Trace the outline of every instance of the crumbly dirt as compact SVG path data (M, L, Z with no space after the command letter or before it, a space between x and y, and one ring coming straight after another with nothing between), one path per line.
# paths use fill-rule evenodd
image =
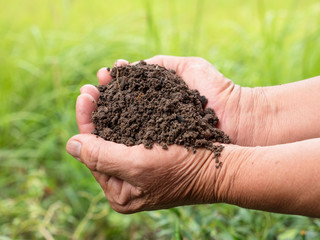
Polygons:
M217 159L223 149L223 145L212 144L216 142L221 143L230 143L229 137L222 131L217 128L218 120L213 109L209 108L205 108L207 99L199 94L198 90L193 90L189 89L185 82L173 71L157 65L148 65L143 61L136 65L130 65L115 67L111 70L112 81L106 85L101 85L97 86L100 92L97 110L92 113L92 120L96 127L93 133L109 141L120 143L130 146L142 144L149 149L156 143L162 146L163 149L168 149L168 145L177 144L185 147L194 151L199 148L205 148L215 153L216 159L217 167L222 166Z

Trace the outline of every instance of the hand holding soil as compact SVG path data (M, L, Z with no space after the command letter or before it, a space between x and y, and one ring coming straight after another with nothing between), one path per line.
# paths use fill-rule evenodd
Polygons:
M100 87L101 93L93 85L87 85L82 88L77 103L77 119L80 133L89 135L83 136L80 159L86 159L84 161L104 190L111 205L115 210L125 213L171 207L195 203L215 202L215 191L213 187L217 179L204 176L206 171L214 172L220 167L222 162L217 161L222 149L219 145L213 145L212 142L229 142L229 138L216 128L218 121L212 109L203 110L206 100L193 90L188 90L184 83L179 78L173 78L174 74L168 71L169 76L158 76L163 78L161 89L151 89L143 93L145 98L157 99L155 112L140 124L137 120L133 123L143 130L157 125L156 121L162 116L157 115L162 111L168 117L159 124L159 145L154 143L148 138L134 138L134 134L140 135L140 131L133 131L127 136L125 131L131 127L121 128L116 124L112 124L113 118L119 112L111 112L115 105L114 100L121 94L127 97L131 97L127 102L135 102L127 107L124 103L121 112L129 116L123 117L118 122L125 122L140 117L134 115L130 108L137 106L143 108L142 116L151 102L147 102L146 106L141 106L140 87L145 90L146 86L135 85L128 90L122 81L129 81L123 77L122 71L130 69L114 69L113 78L119 78L106 88ZM111 80L108 69L102 69L98 74L100 83L105 84ZM203 136L194 142L183 134L193 134L209 131L208 139ZM171 95L176 96L171 101L177 101L170 110L166 109L170 103L161 98L155 93L160 93L170 99ZM98 138L90 134L94 131L105 139L134 146L128 147ZM175 110L179 105L179 100L184 102L180 112ZM179 129L182 133L171 137L173 130ZM147 88L158 87L157 79ZM183 146L171 145L174 143L179 144L191 149L187 151ZM147 126L149 121L154 121L153 125ZM175 99L179 94L184 99ZM130 79L132 83L142 81ZM107 120L108 125L103 124L103 120ZM133 88L140 88L134 93ZM142 132L143 136L148 134L148 132ZM107 127L109 134L104 133ZM96 101L100 105L97 110ZM94 126L92 119L98 124ZM174 142L179 139L183 142ZM203 124L206 129L201 129ZM152 81L151 78L144 81ZM185 90L186 96L182 96ZM200 190L206 187L206 191ZM197 127L198 122L202 124ZM154 71L155 67L149 71ZM198 110L200 115L198 120ZM174 119L169 118L174 115ZM160 127L164 123L164 128ZM174 126L172 130L170 124ZM165 138L167 133L169 138ZM192 150L197 149L196 153ZM131 143L127 141L131 139Z
M68 152L82 162L89 168L104 191L113 209L122 213L131 213L139 211L160 209L190 204L224 202L250 208L283 213L299 214L320 217L320 207L316 203L320 196L319 170L320 166L320 131L316 124L319 117L314 110L320 107L313 99L319 99L320 79L311 79L303 84L297 83L283 87L249 89L239 87L227 79L206 61L199 58L186 58L158 56L145 61L149 64L157 64L173 70L184 80L191 89L196 89L208 99L207 107L213 108L220 121L218 127L230 136L233 144L252 146L291 142L306 139L312 136L318 138L286 144L262 147L244 147L227 144L221 153L220 160L224 166L216 169L213 151L198 148L195 154L178 145L170 145L168 151L155 144L152 149L146 149L142 144L129 147L99 138L91 134L95 127L91 120L91 113L97 109L97 103L100 93L96 87L88 85L81 88L81 94L78 98L76 107L77 119L80 134L71 138L67 145ZM304 117L311 116L308 126L301 127L299 119L291 117L292 121L288 124L287 117L297 116L296 111L304 111ZM110 72L105 68L98 71L99 83L103 85L111 81ZM293 91L299 96L306 95L305 101L309 103L307 108L291 96ZM286 131L291 133L291 128L297 129L295 124L300 124L300 129L290 134L282 134ZM116 66L128 64L125 60L118 60ZM270 123L277 123L272 130ZM294 103L296 108L290 107L290 103Z

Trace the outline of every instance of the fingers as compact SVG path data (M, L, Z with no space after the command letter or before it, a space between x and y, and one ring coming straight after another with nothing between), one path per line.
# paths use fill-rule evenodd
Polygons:
M99 69L97 73L97 77L100 85L105 85L109 83L111 81L112 77L110 75L110 70L111 69L103 67L105 68L103 68Z
M108 181L108 185L106 190L105 191L106 196L108 199L112 207L117 211L123 213L131 213L137 211L141 206L137 205L138 201L134 201L144 196L143 192L139 189L139 188L132 185L126 181L124 181L116 177L111 177Z
M178 75L182 75L186 68L186 65L190 64L190 62L195 62L200 60L200 58L192 57L182 57L170 56L162 55L158 55L151 58L144 60L149 64L157 64L157 65L165 67L165 68L175 70ZM98 71L97 75L100 85L104 85L110 82L112 78L111 79L110 72L107 68L102 68ZM119 59L114 62L114 67L123 66L130 64L129 61L123 59ZM137 62L132 63L132 65L138 64L139 62L140 61L135 61Z
M95 178L100 185L104 192L112 208L117 211L121 213L130 213L135 212L140 210L141 204L136 204L139 203L139 198L143 197L143 191L138 187L136 187L127 182L120 179L116 177L111 177L105 174L99 173L101 172L92 171L92 173Z
M190 154L184 147L175 145L170 146L169 150L163 150L160 146L156 145L152 150L145 149L143 145L138 145L130 147L105 140L94 135L90 134L82 134L72 137L67 144L67 151L73 156L88 167L92 172L104 191L109 201L112 208L116 211L122 213L131 213L143 210L146 206L146 199L149 195L148 187L155 182L157 178L162 177L161 171L172 171L172 159L174 159L174 165L177 166Z
M135 154L131 154L134 150L139 152L139 148L144 147L142 146L127 147L124 145L110 142L91 134L80 134L73 137L68 141L67 146L67 151L73 156L82 162L92 171L97 171L106 174L110 176L115 176L125 180L132 176L136 174L135 167L135 161L138 156Z
M148 64L157 64L166 68L175 70L179 75L183 72L184 66L184 64L188 62L187 58L183 57L167 56L163 55L159 55L145 60ZM110 82L112 78L111 79L110 73L110 69L106 68L102 68L97 72L97 76L100 85L104 85ZM113 66L115 67L124 66L130 64L130 62L126 60L122 59L117 59L119 60L116 60ZM133 63L132 64L132 65L136 65L141 61L137 61Z
M97 73L97 77L100 85L105 85L109 83L112 79L112 77L110 75L110 68L108 68L104 67L104 68L99 69ZM115 61L114 66L115 67L127 65L130 63L126 60L122 59L119 59Z
M92 175L95 177L96 181L100 184L101 188L105 191L107 188L108 181L110 178L110 176L103 173L97 172L99 171L91 171Z
M115 67L124 66L130 64L129 61L123 59L119 59L115 61L114 66Z
M87 84L85 85L80 88L80 92L81 94L86 93L92 96L96 102L98 100L100 93L98 89L94 86L90 84Z
M91 119L91 115L93 111L97 108L97 105L95 100L93 96L87 93L82 93L82 94L78 96L76 104L76 118L78 126L79 132L82 134L86 133L90 133L94 130L95 126L92 122ZM92 91L91 94L92 94L96 97L98 96L97 95L91 87L89 87L82 88L82 91Z

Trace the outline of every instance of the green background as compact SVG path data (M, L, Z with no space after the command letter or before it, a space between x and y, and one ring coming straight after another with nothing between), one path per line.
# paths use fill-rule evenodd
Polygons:
M224 204L182 207L173 209L127 215L118 214L111 209L94 179L86 168L66 153L65 144L69 137L77 133L75 118L75 102L81 86L87 83L97 84L96 71L102 66L111 66L116 59L121 58L134 61L160 54L187 56L201 56L209 61L226 76L238 84L249 87L281 84L320 75L320 2L315 0L252 1L223 0L168 0L158 1L144 0L118 1L80 0L42 0L24 1L16 0L8 1L0 0L0 239L181 239L314 239L320 239L320 220L305 217L282 215L244 209Z

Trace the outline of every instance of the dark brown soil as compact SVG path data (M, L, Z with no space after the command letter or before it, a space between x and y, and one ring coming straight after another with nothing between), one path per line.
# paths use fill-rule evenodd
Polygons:
M189 149L205 148L214 152L219 156L223 148L222 145L214 145L213 142L226 143L230 143L229 137L216 127L219 121L212 108L204 108L208 100L203 96L201 96L197 90L190 90L182 79L172 70L168 70L163 67L156 65L148 65L142 61L139 64L115 67L111 71L112 80L109 84L97 86L101 94L98 103L98 109L92 113L92 120L96 127L93 133L109 141L124 144L128 146L143 144L147 148L152 148L153 144L157 143L161 145L163 149L167 149L169 145L175 144L182 145Z

